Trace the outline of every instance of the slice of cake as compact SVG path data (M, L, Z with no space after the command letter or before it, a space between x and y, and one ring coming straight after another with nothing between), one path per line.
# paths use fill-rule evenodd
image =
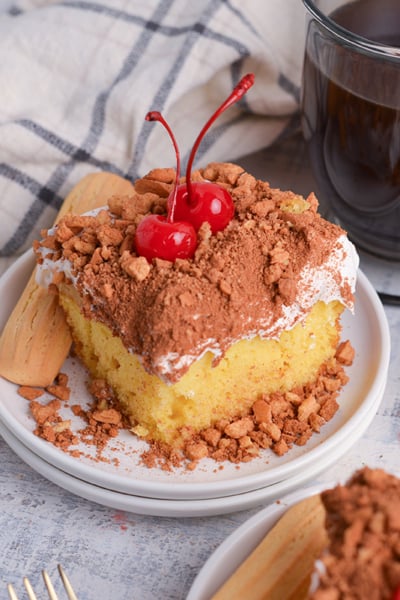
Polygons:
M195 251L189 258L147 258L139 253L134 239L139 225L149 215L165 215L168 211L168 198L174 188L175 169L156 169L135 183L135 192L130 196L113 196L104 209L84 216L66 216L36 247L41 283L56 287L72 333L77 353L93 377L108 381L138 436L180 447L194 438L201 458L204 444L217 448L223 431L237 444L250 445L256 437L263 448L269 446L281 454L293 443L303 443L333 415L337 407L336 397L346 379L341 365L351 363L354 353L349 343L340 341L340 316L345 308L353 308L358 256L341 228L323 219L317 212L317 201L313 193L306 199L294 193L271 188L267 182L257 180L238 165L216 162L192 174L193 182L212 182L230 193L234 207L233 217L223 230L213 233L207 221L198 228Z
M397 600L400 596L400 479L380 469L365 468L355 473L346 485L340 485L321 494L322 501L326 511L326 527L329 539L329 545L322 558L322 566L319 570L318 589L309 597L313 600L388 600Z

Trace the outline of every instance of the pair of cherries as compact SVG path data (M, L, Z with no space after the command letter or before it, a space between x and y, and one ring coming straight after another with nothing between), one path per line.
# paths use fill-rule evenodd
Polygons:
M176 140L168 124L159 112L151 111L146 116L147 121L159 121L166 129L174 146L176 157L176 176L173 190L167 201L167 216L148 215L142 219L137 228L135 236L135 244L137 253L150 261L154 258L158 258L173 261L179 258L183 259L190 258L194 255L197 245L197 232L203 222L208 222L213 234L224 229L232 219L234 214L234 206L232 198L227 190L211 182L191 182L191 171L194 158L200 144L206 132L217 118L229 107L241 98L254 83L254 74L247 74L241 80L230 95L205 124L195 142L188 160L186 175L186 183L179 185L180 171L180 155Z

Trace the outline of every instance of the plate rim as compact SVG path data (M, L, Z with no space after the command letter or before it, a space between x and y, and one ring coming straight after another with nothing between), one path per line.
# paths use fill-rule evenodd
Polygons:
M36 454L8 430L6 426L0 420L0 435L13 451L34 470L53 483L66 490L87 500L112 508L145 515L175 517L199 517L220 515L254 508L265 502L274 502L284 494L295 493L299 485L303 486L316 476L325 471L335 462L330 453L326 453L328 458L318 464L318 470L302 472L300 476L278 482L273 485L230 496L205 499L173 499L151 498L106 489L76 477L59 469ZM343 454L349 450L354 442L347 440L342 449ZM382 396L384 391L384 385L381 391ZM378 398L377 404L381 403Z
M96 470L96 465L82 463L57 448L49 447L49 443L31 434L29 438L29 448L47 462L51 462L54 466L77 477L98 485L99 477L105 480L108 489L117 489L125 494L127 488L132 489L135 494L147 496L150 492L151 497L170 498L172 493L175 499L181 498L190 499L199 497L206 498L242 493L276 483L271 477L271 469L243 475L241 478L206 482L178 482L167 479L165 482L141 480L131 476L124 478L121 474ZM300 469L305 468L329 452L343 440L356 428L370 410L370 404L374 405L375 396L380 392L383 380L386 385L390 355L390 334L389 327L383 307L372 285L362 271L359 270L357 276L358 291L366 304L376 317L374 324L379 330L379 355L376 368L376 376L369 387L366 397L351 417L335 432L305 453L281 465L279 469L279 480L287 478ZM0 417L11 432L25 444L27 429L8 413L5 414L4 405L0 404ZM0 288L9 278L18 276L18 269L27 268L28 259L33 258L32 251L27 251L10 267L0 279ZM228 484L232 485L231 494L227 493ZM51 454L51 461L47 458Z
M90 501L120 510L153 516L182 517L199 517L220 515L250 509L258 506L263 502L275 502L281 494L294 493L292 489L297 486L298 481L290 482L288 480L277 483L273 491L271 486L240 494L223 497L191 500L187 499L166 499L146 497L110 490L83 480L61 470L34 453L27 447L0 421L0 435L17 456L35 471L52 483ZM308 481L315 475L311 473L304 478L303 484ZM104 503L99 498L102 493L109 501ZM143 510L144 504L147 504L147 509ZM288 489L281 489L286 485ZM187 509L182 509L185 504ZM47 475L51 472L51 478ZM266 491L270 494L265 496ZM141 510L137 511L138 505ZM321 469L325 468L324 464Z
M311 497L337 484L339 482L328 482L313 485L297 490L286 495L277 502L265 507L238 526L232 533L228 535L207 559L193 581L186 600L208 600L210 593L214 594L233 573L245 559L256 547L289 508L306 498ZM209 568L217 573L223 562L228 563L230 568L224 577L218 577L215 589L203 588L207 583L205 579ZM229 557L230 553L234 552L238 544L242 544L238 555L233 559ZM243 543L243 537L250 538L255 535L256 540L246 539L244 548Z
M0 422L0 435L6 443L22 461L47 480L73 494L106 507L149 516L171 517L175 518L215 516L233 513L258 507L267 502L271 504L284 499L287 495L297 493L300 486L306 485L317 475L331 466L332 459L328 452L324 462L320 463L318 471L309 471L298 473L293 478L284 480L270 486L228 496L204 499L172 499L145 497L132 494L128 494L99 486L78 478L56 467L33 452Z

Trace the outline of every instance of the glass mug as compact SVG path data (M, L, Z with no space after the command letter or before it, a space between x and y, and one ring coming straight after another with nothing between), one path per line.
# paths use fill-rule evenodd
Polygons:
M302 0L308 11L307 32L302 87L302 129L309 151L311 164L322 203L326 202L335 220L347 230L350 237L359 248L383 258L400 261L400 0Z

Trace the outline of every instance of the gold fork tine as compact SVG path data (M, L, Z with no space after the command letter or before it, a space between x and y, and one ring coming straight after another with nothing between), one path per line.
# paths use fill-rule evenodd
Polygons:
M18 600L18 598L12 585L10 584L8 584L7 588L10 600Z
M50 600L58 600L56 593L52 584L49 576L45 570L43 570L42 573L43 578L47 589Z
M78 600L76 595L70 583L66 574L62 568L61 565L58 565L58 570L63 582L66 591L68 596L69 600Z
M29 600L37 600L37 598L33 590L29 580L27 577L23 577L23 582L27 592Z
M60 575L66 592L69 600L78 600L69 580L61 565L58 565L58 570ZM49 576L45 570L43 570L42 574L48 594L50 600L58 600L58 598L51 581ZM38 600L27 577L24 577L23 582L27 592L29 600ZM12 585L13 584L8 584L7 589L9 597L9 600L18 600L17 595Z
M27 592L29 600L37 600L37 598L34 592L30 583L29 579L25 577L23 580L23 582ZM10 600L18 600L17 594L16 593L12 585L13 584L8 584L7 588Z

